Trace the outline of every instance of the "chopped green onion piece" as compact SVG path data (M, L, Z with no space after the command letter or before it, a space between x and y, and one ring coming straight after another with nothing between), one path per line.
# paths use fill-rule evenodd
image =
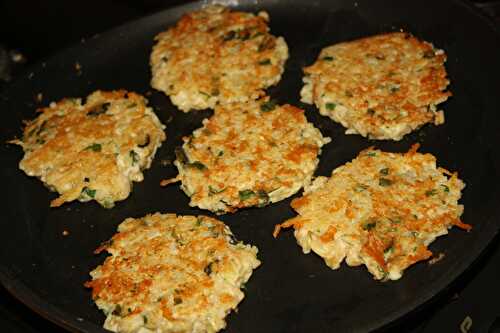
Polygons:
M371 229L375 228L377 223L374 221L367 223L362 226L362 229L368 231L373 230Z
M391 93L395 93L395 92L399 91L400 88L397 86L391 86L389 89Z
M133 150L132 149L129 153L129 155L132 160L132 165L133 165L139 161L139 157L138 153Z
M214 87L213 89L212 87L211 94L213 96L218 96L220 94L220 90L216 87Z
M443 187L443 191L447 193L451 191L450 190L448 186L443 184L439 185L442 187Z
M110 106L110 103L107 102L93 107L88 113L87 111L87 116L95 117L100 115L106 113Z
M332 56L323 56L325 57L321 58L321 60L326 61L333 61L334 59L334 57Z
M189 161L187 156L183 148L181 147L176 147L174 150L176 157L177 160L182 164L184 164L188 162Z
M189 163L188 166L191 167L195 168L199 170L204 170L208 168L202 163L198 161L194 161L194 162Z
M393 182L389 179L385 178L380 178L379 181L379 185L382 186L388 186L392 185Z
M122 309L120 305L119 304L117 305L116 306L112 313L114 315L120 316L122 311Z
M82 191L80 192L83 194L91 198L94 198L96 193L96 190L88 188L89 187L83 187Z
M241 190L243 191L239 191L239 197L241 201L247 200L248 199L254 196L255 196L255 192L251 190Z
M388 175L389 173L389 168L384 168L379 171L380 173L380 174L384 175Z
M212 272L212 268L213 262L210 262L206 267L205 265L204 272L208 275L210 275Z
M328 102L330 103L326 103L325 105L326 109L331 111L335 109L336 108L336 104L334 103Z
M425 193L426 196L429 197L434 195L437 194L437 190L435 189L430 189L432 190L427 190Z
M274 110L276 107L276 102L274 100L270 100L266 102L265 102L260 105L260 110L263 112L268 112Z
M265 59L263 60L258 62L259 65L269 65L271 64L271 60L269 59Z
M369 188L370 187L364 184L357 184L354 189L357 192L361 192Z
M197 217L196 224L196 226L201 226L201 225L203 221L203 217Z
M260 207L264 206L268 204L270 199L268 193L264 190L258 190L257 192L257 196L260 200L259 207Z
M393 244L392 244L385 249L384 250L384 254L386 254L390 252L392 252L393 248Z
M221 193L225 191L225 188L221 189L220 190L215 188L210 185L208 186L209 192L209 196L210 196Z
M85 150L91 150L95 152L99 152L103 149L102 148L101 144L97 143L94 143L84 149Z

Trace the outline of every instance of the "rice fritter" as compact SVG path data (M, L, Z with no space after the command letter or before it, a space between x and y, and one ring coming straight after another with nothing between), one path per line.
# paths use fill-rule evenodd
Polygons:
M39 110L39 116L31 121L27 122L22 139L10 141L23 147L25 154L19 165L20 169L30 176L37 176L50 189L59 193L59 197L51 202L51 206L55 207L74 200L85 202L95 200L107 209L114 206L114 202L127 198L132 188L132 181L138 182L143 180L142 170L149 168L156 151L166 137L162 125L150 107L147 107L145 98L132 92L121 91L97 91L88 96L85 102L78 98L67 98Z
M156 213L139 219L129 218L119 225L118 233L96 250L96 254L105 250L111 254L101 265L91 272L92 280L85 284L87 288L92 288L92 296L97 305L107 316L103 327L109 330L126 333L171 332L216 332L226 327L225 318L243 299L244 295L241 289L250 277L253 271L260 263L256 256L258 251L256 247L237 242L228 227L218 220L203 216L180 216Z
M323 137L320 131L307 121L302 109L289 105L278 105L268 98L246 103L238 103L216 107L214 115L203 121L203 127L196 130L189 137L185 137L183 146L176 150L177 157L174 163L179 171L177 178L163 182L166 184L178 180L182 181L181 188L191 199L190 204L220 214L235 211L239 208L255 206L261 207L287 198L309 184L319 161L318 157L324 144L330 142L330 138Z
M274 233L275 238L282 227L293 227L295 236L304 253L313 251L323 258L328 266L337 270L344 259L349 266L365 265L376 280L398 280L406 268L415 263L430 258L433 254L427 247L439 236L447 234L452 225L469 231L470 226L461 222L460 217L463 211L463 206L458 204L464 184L457 175L437 166L434 155L417 153L417 144L410 151L404 154L383 152L372 148L361 152L353 161L335 169L330 178L317 177L301 198L293 200L291 205L299 215L277 226Z
M254 100L264 95L264 89L279 82L284 69L284 64L288 56L288 48L284 38L270 35L268 26L269 16L265 11L257 14L235 11L219 5L213 5L184 15L175 26L157 35L150 59L152 76L151 86L169 95L173 104L185 112L196 109L214 108L217 103L224 104Z
M444 51L436 48L431 44L420 40L407 33L397 32L374 36L337 44L324 48L314 64L304 69L304 86L301 91L302 102L315 104L321 114L329 117L347 128L346 134L358 134L373 139L401 140L404 135L413 131L427 123L444 124L444 113L437 108L438 104L444 102L452 94L445 90L449 83L444 65L446 58Z

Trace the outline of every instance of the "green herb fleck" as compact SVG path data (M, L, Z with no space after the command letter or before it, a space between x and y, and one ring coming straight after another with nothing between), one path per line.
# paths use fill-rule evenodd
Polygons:
M114 315L120 316L122 312L121 304L120 306L119 304L117 305L116 306L112 313Z
M181 147L176 147L174 150L176 157L177 160L182 164L188 163L188 158L183 148Z
M255 192L251 190L241 190L243 191L239 191L239 197L241 201L247 200L248 199L254 196L255 196Z
M388 246L388 247L384 249L384 254L388 254L388 253L393 251L394 247L392 243Z
M331 111L335 109L336 108L336 104L334 103L328 102L330 103L326 103L325 105L326 109Z
M444 192L449 193L450 191L449 187L447 185L441 184L440 186L442 187Z
M211 96L211 95L205 92L201 91L199 91L200 94L208 98L212 97Z
M230 31L223 36L223 41L229 41L235 39L246 40L250 37L250 33L247 29L243 30Z
M369 188L370 187L364 184L358 184L354 187L354 191L357 192L361 192Z
M99 152L103 149L102 148L101 144L97 143L94 143L84 149L85 150L91 150L95 152Z
M220 91L217 87L213 87L215 88L212 88L211 93L212 96L219 96L220 92Z
M389 168L384 168L382 169L378 172L382 175L388 175L389 173Z
M213 262L210 262L206 267L205 265L204 271L206 274L210 276L212 272L212 268Z
M371 151L371 152L366 153L366 156L373 157L375 157L377 155L376 152Z
M430 189L432 190L427 190L425 193L426 196L429 197L434 195L437 194L437 190L435 189Z
M223 36L223 41L228 41L236 38L236 32L234 31L230 31Z
M397 90L398 92L400 88L397 86L391 86L389 89L392 94L397 92Z
M104 103L93 107L90 111L87 112L87 116L94 117L98 116L102 114L106 113L110 106L110 103Z
M137 103L131 103L126 107L130 109L136 107L137 105Z
M321 58L321 60L326 61L333 61L334 59L334 57L332 56L325 56Z
M220 152L216 155L219 157L221 157L224 153L225 152L221 150L222 151L218 151Z
M225 191L225 188L221 189L217 189L213 187L210 185L208 186L209 192L209 196L211 196L221 193Z
M276 102L274 100L270 100L266 102L265 102L260 105L260 110L263 112L268 112L274 110L276 107Z
M148 323L148 319L147 316L143 315L143 323L146 324Z
M264 33L259 31L259 32L256 33L251 37L252 39L260 36L264 35Z
M138 153L133 150L132 149L129 153L129 155L132 161L132 165L133 165L139 161L139 157Z
M367 223L362 226L362 229L368 231L369 231L376 227L377 222L375 221L371 221Z
M88 188L89 187L83 187L82 191L80 192L83 194L91 198L94 198L96 193L96 190Z
M269 59L265 59L260 61L257 63L260 65L269 65L271 64L271 60Z
M195 222L196 226L201 226L201 225L203 221L203 217L197 217L196 224Z
M258 206L261 207L262 207L268 204L270 199L268 193L264 190L258 190L257 193L257 197L258 197L260 201Z
M392 185L393 183L390 179L384 178L380 178L379 180L379 184L380 186L384 186L384 187Z
M206 170L207 168L204 164L198 161L193 161L195 162L192 162L188 164L187 165L187 166L198 169L199 170Z

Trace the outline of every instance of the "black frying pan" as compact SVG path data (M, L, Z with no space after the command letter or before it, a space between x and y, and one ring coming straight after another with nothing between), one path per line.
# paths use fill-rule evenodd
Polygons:
M256 271L247 285L245 300L239 305L239 312L228 317L227 332L297 332L364 331L381 327L420 307L443 290L470 266L499 230L499 118L498 89L500 85L500 39L488 22L469 6L459 1L325 1L239 1L238 9L255 11L265 9L270 13L272 33L285 37L291 49L283 80L268 93L277 100L305 107L307 117L334 141L325 147L317 174L329 175L332 169L354 158L360 150L372 145L391 151L406 151L415 142L421 142L422 151L435 154L441 166L458 171L467 184L462 201L465 206L464 221L474 226L470 233L454 229L430 247L434 253L445 252L445 258L433 265L420 263L409 269L400 281L382 283L374 281L364 268L343 267L332 272L317 255L303 255L291 232L283 232L277 241L271 235L275 224L295 215L289 207L290 199L261 209L249 209L221 217L241 240L257 245L263 265ZM38 180L26 176L15 167L23 154L18 147L1 144L2 216L0 280L11 293L43 316L69 329L92 332L99 331L104 317L92 303L89 291L81 286L89 278L88 273L105 258L91 254L99 243L110 238L125 217L138 217L157 211L184 214L207 213L189 208L187 197L175 186L159 188L159 180L176 175L174 166L162 166L159 160L173 160L174 147L181 144L181 137L196 129L210 112L180 113L162 93L152 92L149 101L164 124L172 116L172 121L167 124L167 141L160 149L151 169L145 172L145 181L135 185L131 196L111 210L104 209L94 203L71 203L56 209L49 209L49 201L56 195L47 191ZM444 104L446 123L442 127L427 126L399 142L370 141L358 136L346 136L342 127L323 117L312 106L300 104L301 67L312 63L322 47L345 40L400 29L407 30L445 50L448 55L447 67L454 96ZM162 12L123 26L69 49L34 67L6 90L0 100L2 142L20 135L22 120L33 118L36 106L33 96L43 92L43 104L68 96L85 96L93 90L124 88L142 93L150 92L148 59L154 35L175 22L182 13L200 7L202 1ZM81 74L74 68L77 61L81 66Z

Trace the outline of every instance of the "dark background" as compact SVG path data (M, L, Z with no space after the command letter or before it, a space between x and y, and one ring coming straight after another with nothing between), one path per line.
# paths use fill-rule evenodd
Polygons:
M78 2L58 0L46 1L5 1L0 1L0 90L29 65L43 60L65 47L81 40L89 38L112 27L171 6L188 2L179 0L93 1L84 1ZM423 309L404 318L385 330L391 332L500 332L500 286L500 240L496 239L477 263L449 288L446 292ZM0 332L62 332L64 331L34 313L12 297L0 285ZM500 1L484 1L472 1L478 7L485 12L496 25L500 28ZM466 324L470 317L471 327Z

